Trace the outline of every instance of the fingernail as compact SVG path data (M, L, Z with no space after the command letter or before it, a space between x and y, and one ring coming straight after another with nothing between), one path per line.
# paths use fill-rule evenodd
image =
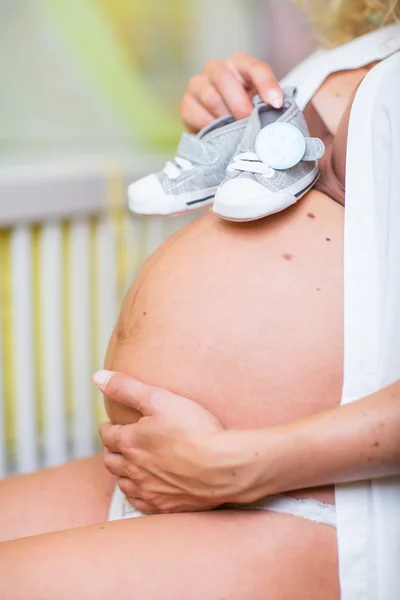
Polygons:
M111 371L103 370L102 370L95 372L92 378L94 383L99 387L101 388L105 388L109 382L116 373Z
M275 108L281 108L283 104L283 95L282 91L276 88L274 88L268 91L267 97L268 103Z

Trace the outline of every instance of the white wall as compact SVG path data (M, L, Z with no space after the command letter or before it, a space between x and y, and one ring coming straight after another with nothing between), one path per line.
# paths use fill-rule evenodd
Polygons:
M259 53L259 39L254 30L254 19L259 4L259 0L191 0L192 27L191 36L192 47L190 51L191 66L195 72L201 69L208 58L222 59L227 57L236 51L243 51L255 54Z

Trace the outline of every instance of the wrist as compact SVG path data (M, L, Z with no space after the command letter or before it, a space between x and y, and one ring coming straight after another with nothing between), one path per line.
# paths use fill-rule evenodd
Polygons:
M221 432L213 441L210 455L212 459L215 478L215 484L220 491L225 503L249 504L262 498L279 492L278 485L279 461L279 450L282 446L280 428L271 428L262 430L240 431L234 430Z
M238 496L238 502L243 503L251 503L265 497L280 493L282 490L280 486L280 475L284 469L285 447L285 437L279 427L272 427L264 429L246 432L243 441L243 445L245 449L245 461L247 478L246 485Z

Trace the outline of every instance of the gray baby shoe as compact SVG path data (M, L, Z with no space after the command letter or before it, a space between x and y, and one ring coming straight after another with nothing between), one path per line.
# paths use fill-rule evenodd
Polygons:
M276 109L263 103L260 98L255 98L255 106L246 130L234 156L227 169L227 176L217 191L213 207L213 211L224 219L238 221L249 221L259 219L281 211L294 204L315 185L319 176L318 161L323 155L326 147L319 138L310 138L308 128L302 113L294 100L294 87L285 90L284 106L280 109Z
M147 176L131 184L128 189L128 199L129 209L136 214L145 215L172 215L202 209L212 203L218 187L225 177L228 165L242 137L249 119L237 121L230 115L216 120L206 127L196 135L183 133L175 159L167 163L163 171L158 173Z

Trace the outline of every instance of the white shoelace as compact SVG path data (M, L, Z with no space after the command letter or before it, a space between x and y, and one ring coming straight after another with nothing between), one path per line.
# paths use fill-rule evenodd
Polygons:
M163 172L171 179L176 179L181 175L182 171L186 171L191 170L194 166L192 162L186 159L176 156L173 161L168 161L165 166Z
M260 174L267 178L273 177L275 173L274 169L273 169L266 164L261 162L257 154L250 152L239 154L234 157L233 161L228 167L228 171L238 171L256 173Z
M258 156L256 153L248 152L235 156L232 163L228 166L228 171L241 171L261 174L268 178L272 178L275 172L271 167L260 161ZM193 169L194 166L192 162L186 159L176 156L173 161L168 161L165 166L163 172L171 179L177 179L182 173L182 171L187 171Z

